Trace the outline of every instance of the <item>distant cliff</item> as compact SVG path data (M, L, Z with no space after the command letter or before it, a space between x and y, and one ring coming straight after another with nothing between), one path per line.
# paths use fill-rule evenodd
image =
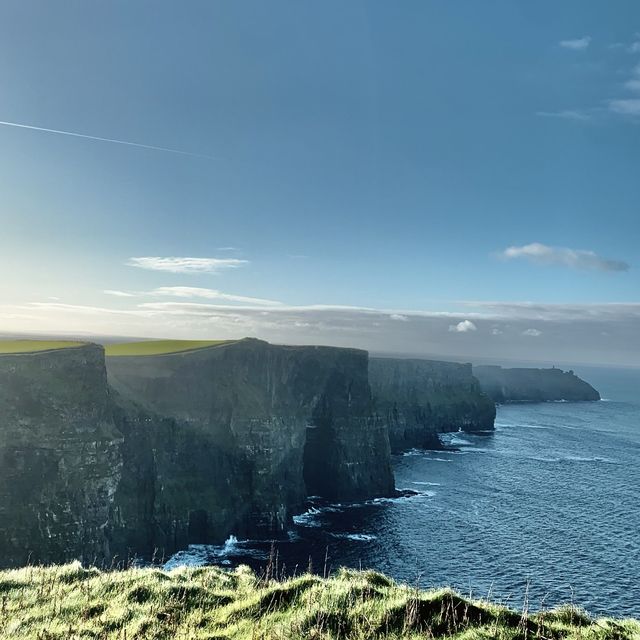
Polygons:
M412 447L441 448L438 433L462 430L469 431L485 431L494 429L495 403L483 393L477 380L473 377L471 365L418 359L369 358L369 378L376 405L376 412L389 427L389 436L392 450L399 451Z
M333 348L277 346L249 339L196 351L155 356L106 358L110 384L118 394L119 420L125 438L123 479L116 497L112 533L118 547L157 549L168 553L190 542L221 541L230 534L253 535L282 531L307 495L321 495L333 500L356 500L393 493L394 487L386 425L372 414L372 403L367 374L368 354L363 351ZM141 495L140 486L148 487Z
M123 438L114 422L107 388L103 349L95 344L70 348L14 355L0 355L0 563L4 566L58 561L77 558L87 562L111 555L107 531L109 508L115 494L121 470L120 446Z
M514 368L508 369L497 366L473 366L473 373L478 379L484 391L497 403L522 402L539 402L564 400L569 401L595 401L600 400L600 393L588 383L575 375L573 371L565 372L557 368L546 369L526 368Z

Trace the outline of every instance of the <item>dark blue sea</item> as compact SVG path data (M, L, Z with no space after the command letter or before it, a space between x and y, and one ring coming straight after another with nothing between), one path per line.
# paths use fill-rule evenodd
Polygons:
M290 574L305 571L311 563L314 572L328 573L340 566L377 569L401 581L426 587L450 585L467 594L490 598L520 607L526 599L532 609L568 602L579 604L593 614L640 617L640 370L577 369L577 373L598 387L605 400L592 403L555 403L499 406L494 435L451 434L447 439L459 452L409 452L394 458L397 488L418 491L417 496L352 505L310 504L307 512L297 517L288 539L275 542L230 540L223 547L197 546L177 555L168 564L197 563L231 566L244 563L262 571L270 558L273 569Z

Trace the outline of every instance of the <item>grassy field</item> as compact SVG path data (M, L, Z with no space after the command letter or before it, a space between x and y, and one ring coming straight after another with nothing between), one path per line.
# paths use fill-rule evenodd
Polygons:
M308 574L284 581L261 579L245 567L229 572L216 568L183 568L168 572L152 569L131 569L123 571L103 572L74 564L49 568L29 568L0 572L0 637L24 640L128 639L209 640L321 640L419 639L436 638L533 640L538 639L624 640L640 638L640 623L632 620L592 619L579 609L568 607L532 614L519 612L489 602L468 600L449 590L426 592L396 584L379 573L342 570L332 578L324 579Z
M196 350L228 343L233 341L225 340L154 340L150 341L145 341L111 344L105 345L105 354L110 357L119 356L135 356L158 355L168 354Z
M21 340L0 340L0 354L32 353L35 352L60 349L78 347L86 343L75 341L57 341L29 340L23 339Z

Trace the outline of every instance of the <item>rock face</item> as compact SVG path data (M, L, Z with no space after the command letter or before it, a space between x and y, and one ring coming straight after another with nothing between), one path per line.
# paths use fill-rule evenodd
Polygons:
M565 372L557 368L546 369L526 368L516 368L506 369L499 366L474 366L473 372L480 382L483 390L497 403L523 402L539 402L564 400L571 401L595 401L600 400L600 393L589 384L575 375L573 371Z
M110 556L108 534L109 506L115 494L121 471L120 446L123 439L113 420L106 381L103 349L95 344L72 348L18 355L0 355L0 563L6 566L34 563L47 563L76 558L89 562Z
M230 534L253 535L283 531L293 511L301 506L307 494L322 495L331 499L352 500L390 494L394 489L387 432L384 423L372 416L372 403L367 374L368 354L363 351L333 348L277 346L250 339L191 352L157 356L107 358L108 380L117 393L121 408L118 419L125 438L123 479L115 499L111 530L114 547L170 553L189 542L222 541Z
M382 420L388 424L391 449L396 452L415 447L422 448L442 448L438 433L462 430L469 431L485 431L494 429L495 403L481 391L479 383L473 375L471 365L418 359L369 358L369 378L376 405L376 412Z

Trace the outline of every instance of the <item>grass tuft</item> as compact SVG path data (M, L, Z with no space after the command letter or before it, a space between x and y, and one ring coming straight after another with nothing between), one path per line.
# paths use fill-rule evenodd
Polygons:
M94 569L84 569L77 563L60 567L32 568L0 572L0 638L19 640L140 640L144 639L173 640L398 640L438 639L475 640L640 640L640 622L632 620L592 619L582 610L568 606L533 614L518 612L490 602L468 599L450 590L424 591L398 584L377 572L342 569L334 576L325 579L308 574L281 581L259 578L244 566L230 572L214 567L177 569L170 572L146 569L105 572Z

